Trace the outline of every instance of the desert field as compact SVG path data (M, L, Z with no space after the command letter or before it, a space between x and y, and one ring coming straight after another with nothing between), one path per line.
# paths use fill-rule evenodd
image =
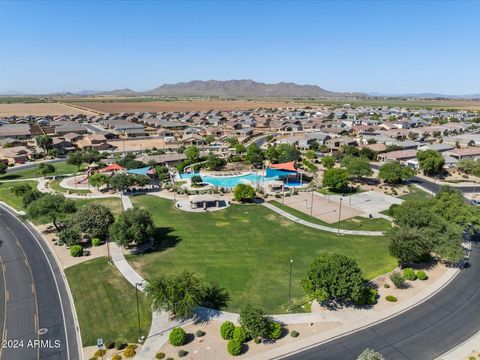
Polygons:
M216 100L194 100L190 101L186 100L140 102L127 101L123 102L119 101L109 101L107 100L99 102L85 102L71 103L75 106L79 106L83 108L106 113L115 113L128 112L126 113L139 112L186 111L200 111L217 110L221 111L242 110L261 108L276 108L299 107L303 104L283 101L256 101L236 100L232 101Z
M4 116L19 115L19 116L36 115L40 116L45 115L74 115L79 114L94 115L95 113L91 111L86 110L77 108L63 104L57 103L21 103L3 104L3 102L0 106L0 116Z

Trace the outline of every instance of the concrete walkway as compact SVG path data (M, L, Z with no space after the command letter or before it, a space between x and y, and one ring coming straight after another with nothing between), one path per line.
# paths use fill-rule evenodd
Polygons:
M299 218L271 204L266 202L265 201L262 205L282 216L299 224L312 228L324 231L335 233L339 232L341 234L355 235L376 236L382 236L386 233L382 231L371 231L349 230L342 230L341 228L338 232L338 229L317 224L306 221Z
M480 349L480 331L473 336L449 351L440 356L435 360L456 360L468 358L468 356L474 355L473 352L478 353Z

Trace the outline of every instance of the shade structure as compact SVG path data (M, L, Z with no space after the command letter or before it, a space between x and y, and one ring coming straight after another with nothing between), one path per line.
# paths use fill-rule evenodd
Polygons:
M106 167L99 170L97 171L102 172L113 172L125 170L125 168L115 163L111 164Z
M150 167L145 167L136 169L132 169L125 171L130 174L141 175L152 175L155 173L155 169L154 168L149 166Z
M297 172L297 170L295 167L295 161L291 161L291 162L282 163L278 164L271 164L268 166L269 168L281 170L286 171Z

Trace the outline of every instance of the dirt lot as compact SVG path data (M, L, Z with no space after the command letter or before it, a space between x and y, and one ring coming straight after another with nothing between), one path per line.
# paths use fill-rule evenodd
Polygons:
M226 111L235 110L263 108L274 108L297 107L302 104L289 102L252 101L238 100L233 101L213 100L194 100L190 101L184 100L172 101L138 102L109 102L106 99L105 102L80 102L71 104L84 108L107 113L136 112L144 111L149 112L176 111L207 111L212 109L217 110L222 110Z
M80 109L57 103L31 103L27 104L21 103L16 103L12 104L0 104L0 116L6 116L17 115L21 116L32 115L40 115L38 116L47 115L71 115L82 114L93 115L93 113L89 111Z
M165 143L163 139L158 138L154 138L150 139L143 138L141 139L133 140L129 140L109 141L108 143L113 146L116 147L115 152L131 151L141 151L147 149L157 148L159 149L165 147Z

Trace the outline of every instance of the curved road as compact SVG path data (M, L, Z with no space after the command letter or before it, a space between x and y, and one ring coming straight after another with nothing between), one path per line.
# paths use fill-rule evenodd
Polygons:
M78 341L72 309L62 274L55 261L54 256L40 237L28 224L23 224L12 214L0 205L0 261L1 265L0 280L0 305L3 309L0 313L0 328L2 332L2 342L0 348L0 359L31 360L35 359L68 360L76 360L80 358Z
M285 355L284 358L295 360L311 360L315 359L330 360L343 360L356 359L365 348L371 348L381 353L387 360L421 360L434 359L471 337L480 330L480 244L472 241L472 249L469 262L471 266L462 270L451 283L427 301L404 313L378 324L334 340L304 350L295 354Z

